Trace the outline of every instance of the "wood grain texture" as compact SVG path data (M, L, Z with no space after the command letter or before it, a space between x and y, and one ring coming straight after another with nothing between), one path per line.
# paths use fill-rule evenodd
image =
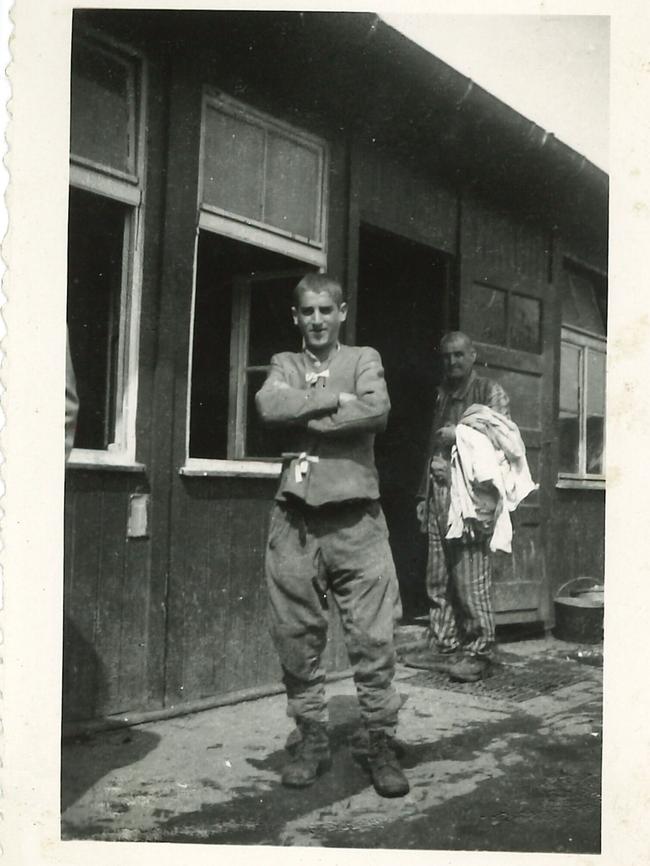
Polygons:
M64 714L66 719L91 719L143 705L142 695L147 693L147 654L148 648L150 548L149 539L126 539L126 520L129 494L138 486L138 477L118 474L76 471L68 481L66 496L66 531L67 537L64 586L65 602L64 649Z
M359 202L362 220L377 227L426 244L445 252L454 252L456 244L457 199L453 190L442 183L439 178L431 178L415 160L408 164L385 151L368 145L358 148Z

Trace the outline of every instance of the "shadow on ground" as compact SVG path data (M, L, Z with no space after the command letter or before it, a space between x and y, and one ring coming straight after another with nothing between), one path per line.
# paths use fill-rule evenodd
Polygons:
M476 760L502 742L503 773L477 781L470 792L449 797L407 818L387 815L367 830L345 822L344 812L354 797L370 787L369 777L352 756L350 742L358 728L358 709L355 696L337 695L329 702L333 767L310 788L298 790L284 788L278 781L287 754L281 749L260 757L246 756L247 763L261 774L232 789L227 803L206 803L193 811L171 813L161 809L155 827L132 834L129 841L155 841L212 844L280 845L287 825L309 815L319 824L318 843L326 847L399 849L598 853L600 849L600 738L583 734L565 737L561 743L549 736L540 719L521 708L496 721L475 723L444 739L405 745L402 763L407 772L423 764L433 764L432 776L412 775L414 790L436 786L435 762L456 762L456 779L462 778L465 764L468 781L475 778ZM64 769L66 803L71 803L109 770L135 762L157 745L158 737L135 729L113 732L100 766L87 758L88 742L83 743L84 757L77 767L73 748L69 752ZM67 826L63 821L63 839L106 838L107 826ZM200 780L207 790L216 783L208 778ZM269 771L278 779L269 783ZM516 762L507 761L516 752Z
M111 733L102 732L96 735L86 735L67 739L62 750L61 781L61 807L62 813L77 801L88 790L102 778L113 770L136 763L157 747L161 736L135 727L117 726Z

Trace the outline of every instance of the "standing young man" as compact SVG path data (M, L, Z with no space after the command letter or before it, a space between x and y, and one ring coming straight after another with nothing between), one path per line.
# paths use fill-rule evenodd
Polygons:
M450 501L450 472L451 450L456 438L455 429L465 411L473 404L485 405L509 419L509 399L503 388L493 380L478 376L474 370L476 351L469 337L461 332L450 332L441 339L440 349L444 370L444 379L437 393L428 457L419 491L418 517L428 537L428 553L426 585L430 608L429 650L407 654L403 660L409 666L447 671L455 681L477 681L489 674L495 637L495 629L491 595L492 568L488 537L473 536L450 540L446 538Z
M392 684L395 661L393 634L395 621L402 615L399 591L385 521L379 502L378 477L374 461L374 436L385 429L390 406L380 355L372 348L340 345L337 338L347 312L340 285L325 274L307 274L294 291L293 320L303 336L303 352L275 354L266 382L256 396L257 409L265 424L284 427L296 443L296 452L286 456L271 521L265 562L273 637L281 662L290 715L295 718L301 739L282 772L283 784L294 787L309 786L330 763L322 654L326 645L328 621L327 592L329 588L340 613L368 743L367 765L375 788L382 796L403 796L410 788L398 762L393 742L401 700Z

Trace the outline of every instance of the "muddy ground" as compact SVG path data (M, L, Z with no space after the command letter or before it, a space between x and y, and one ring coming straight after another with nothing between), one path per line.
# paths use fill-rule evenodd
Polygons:
M547 638L509 646L499 676L485 684L447 688L440 677L400 666L396 682L404 699L399 734L404 747L403 763L412 788L405 798L390 800L379 797L351 755L349 741L359 722L352 680L329 684L328 692L334 756L332 769L305 791L285 790L279 782L286 738L292 727L280 695L188 716L76 738L63 746L62 833L64 839L82 839L402 849L567 852L598 853L600 849L600 794L602 727L602 675L597 656L578 657L579 649Z

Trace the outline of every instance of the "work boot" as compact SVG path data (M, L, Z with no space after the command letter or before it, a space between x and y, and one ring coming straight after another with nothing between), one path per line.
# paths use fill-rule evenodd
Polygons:
M312 784L320 774L331 767L331 757L328 734L325 723L303 719L299 724L301 739L292 748L291 755L282 772L282 784L291 787L306 787Z
M453 664L454 664L460 659L460 650L454 650L445 652L427 647L409 652L400 657L400 660L405 666L414 668L440 672L448 672Z
M410 788L409 783L403 772L396 754L396 747L391 737L384 731L380 729L370 729L368 733L368 750L366 762L373 784L377 793L384 797L398 797L406 795Z
M491 675L491 660L486 656L481 656L467 653L459 658L449 669L449 676L452 681L463 682L475 682L479 680L484 679Z

